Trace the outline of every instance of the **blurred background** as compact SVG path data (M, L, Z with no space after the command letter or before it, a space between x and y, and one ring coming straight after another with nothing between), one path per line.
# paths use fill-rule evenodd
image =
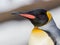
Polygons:
M22 17L18 17L18 16L11 15L11 12L15 11L13 12L18 11L27 11L40 8L41 9L45 9L51 12L53 18L55 22L57 27L60 29L60 23L59 25L60 21L59 19L60 17L60 0L0 0L0 45L27 45L29 37L34 26L33 26L29 20Z

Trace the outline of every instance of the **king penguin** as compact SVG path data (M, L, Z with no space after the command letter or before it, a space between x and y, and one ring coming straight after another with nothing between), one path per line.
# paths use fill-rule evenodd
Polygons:
M11 13L14 15L21 16L26 18L29 19L34 26L34 27L31 33L29 40L28 45L60 45L60 29L57 28L55 23L49 11L48 11L44 9L37 9L35 10L27 11L23 12L19 12Z

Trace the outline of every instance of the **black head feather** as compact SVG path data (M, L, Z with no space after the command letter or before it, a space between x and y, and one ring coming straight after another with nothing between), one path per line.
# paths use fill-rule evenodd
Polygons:
M48 18L46 13L47 11L48 10L40 9L36 9L38 10L33 10L26 13L34 15L36 18L32 20L33 19L28 19L36 26L41 26L47 23L48 22Z

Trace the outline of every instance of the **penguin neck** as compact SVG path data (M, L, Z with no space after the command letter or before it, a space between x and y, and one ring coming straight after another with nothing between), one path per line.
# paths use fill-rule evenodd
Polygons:
M53 19L51 21L43 26L37 28L39 28L50 32L54 32L52 33L57 32L57 30L59 30L56 26L56 25Z

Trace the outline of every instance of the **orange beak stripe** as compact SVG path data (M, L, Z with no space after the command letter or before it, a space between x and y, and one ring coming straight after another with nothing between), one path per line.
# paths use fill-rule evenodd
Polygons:
M21 14L19 15L30 19L35 19L35 16L34 16L30 14Z

